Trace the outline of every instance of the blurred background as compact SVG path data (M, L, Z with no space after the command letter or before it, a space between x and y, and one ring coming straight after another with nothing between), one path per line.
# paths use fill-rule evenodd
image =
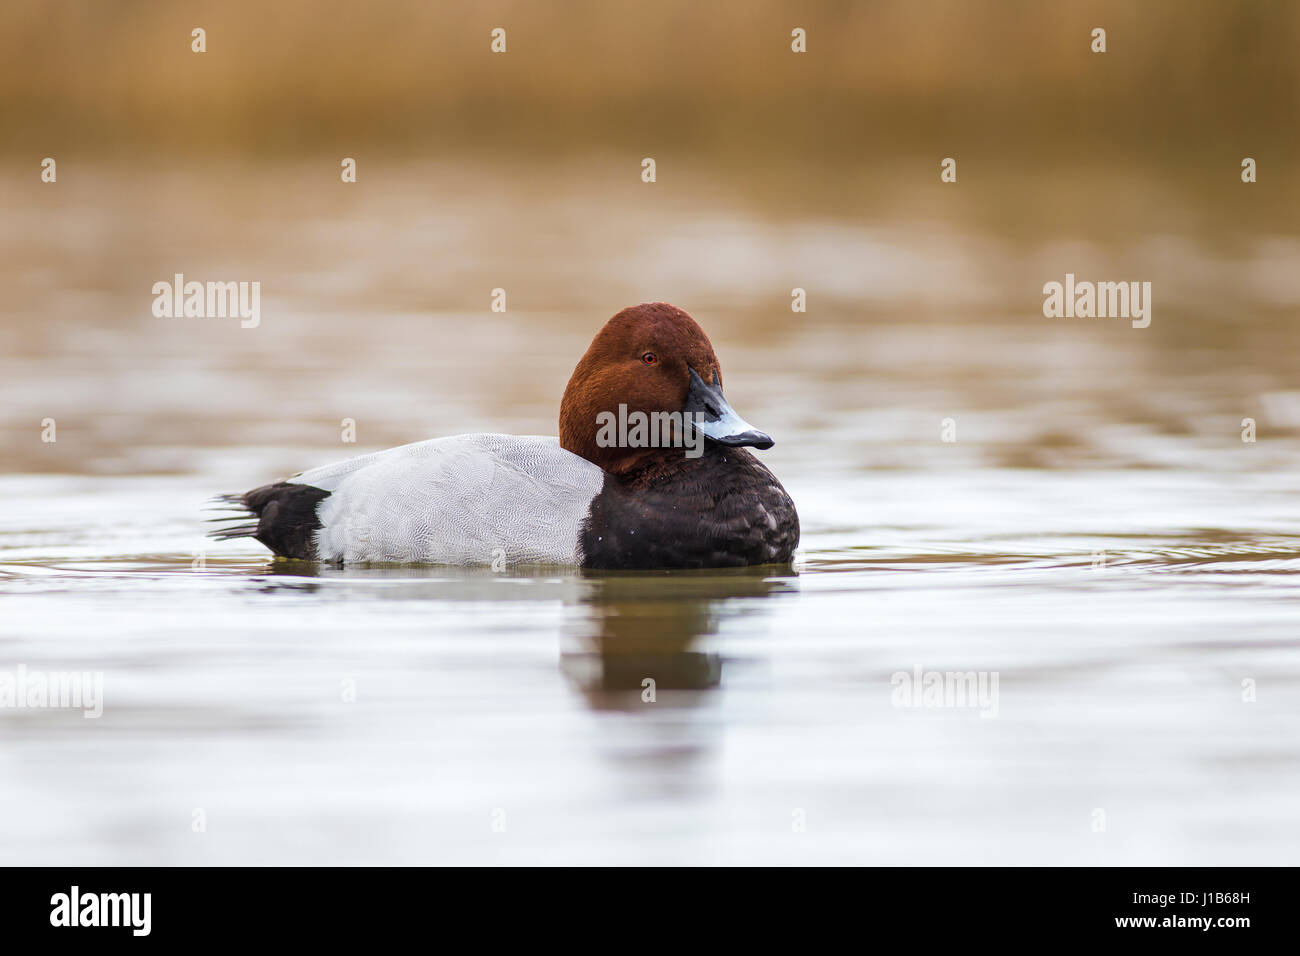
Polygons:
M0 798L8 860L51 862L1295 862L1300 666L1294 575L1299 573L1300 337L1300 5L1282 0L1046 3L955 0L566 2L51 2L0 7L0 592L0 664L106 669L106 714L0 713ZM798 571L607 580L592 576L284 570L254 543L203 540L203 499L391 444L474 430L553 434L563 384L600 323L626 305L656 299L682 306L702 323L721 358L733 406L778 442L763 457L797 501L805 534ZM917 667L1001 672L999 719L889 708L890 674ZM188 280L261 282L261 322L154 317L152 285L179 272ZM1069 273L1083 280L1151 282L1152 320L1044 318L1042 286ZM521 810L508 841L487 829L497 806ZM197 805L224 821L205 842L189 829ZM367 709L340 706L336 687L359 676ZM645 673L669 690L652 709L639 700ZM808 832L791 836L791 808L808 809ZM79 789L86 773L105 783L93 801ZM1242 158L1258 162L1258 182L1242 183ZM57 160L57 183L41 182L43 158ZM1243 703L1242 680L1259 681L1258 702ZM356 159L357 182L340 181L343 158ZM807 53L791 52L792 29L806 30Z
M379 2L326 12L309 3L54 3L8 6L0 15L6 50L0 73L3 396L0 432L18 470L168 470L185 466L167 449L212 439L296 442L302 414L331 429L344 414L368 419L361 440L385 443L436 432L467 416L548 432L571 364L602 319L638 300L668 300L687 308L722 342L731 377L753 374L746 398L798 404L808 375L836 381L836 400L872 417L846 429L854 442L884 440L879 456L918 436L931 446L934 412L993 405L1013 429L959 447L1008 463L1051 464L1116 455L1102 431L1126 423L1152 433L1117 459L1152 464L1161 434L1233 436L1247 415L1275 438L1300 435L1300 400L1291 377L1300 289L1297 189L1300 10L1291 3L952 2L567 4ZM152 318L150 286L174 275L262 282L264 326ZM1153 327L1131 331L1122 321L1044 320L1041 287L1071 271L1082 278L1153 282ZM30 419L58 415L78 443L32 445ZM776 368L738 350L778 348ZM507 29L507 53L490 52L490 30ZM507 314L489 312L492 289L507 290ZM808 313L790 312L792 288L807 290ZM340 182L342 158L357 160L357 183ZM957 160L957 183L939 182L944 157ZM42 183L39 162L57 160L58 183ZM657 183L640 181L642 158L657 160ZM1090 52L1095 26L1107 29L1107 53ZM1257 160L1258 183L1242 184L1240 163ZM207 30L207 53L191 52L193 27ZM807 53L791 52L793 28L807 30ZM789 389L780 376L802 362Z

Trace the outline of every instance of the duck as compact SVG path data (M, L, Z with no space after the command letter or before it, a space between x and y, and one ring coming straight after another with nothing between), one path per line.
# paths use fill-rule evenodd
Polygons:
M552 565L594 570L672 570L791 564L800 536L798 511L779 480L747 449L768 450L774 439L742 419L723 396L721 366L706 333L686 311L657 301L623 309L602 325L569 379L560 403L558 436L470 433L421 441L319 467L247 492L214 498L220 509L234 512L211 537L221 540L252 537L281 558L333 564L420 564L474 566Z

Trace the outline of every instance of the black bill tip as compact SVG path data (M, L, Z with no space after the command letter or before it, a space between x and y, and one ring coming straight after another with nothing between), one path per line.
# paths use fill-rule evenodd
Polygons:
M765 450L774 446L774 441L768 434L755 430L749 430L736 434L731 434L721 437L711 439L719 444L734 447L754 447L761 450Z

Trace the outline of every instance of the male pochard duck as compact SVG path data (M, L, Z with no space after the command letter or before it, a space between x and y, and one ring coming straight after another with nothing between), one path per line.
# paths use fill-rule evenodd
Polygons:
M627 308L605 323L576 367L565 390L560 409L559 437L467 434L414 443L307 471L287 480L220 499L247 523L213 533L219 538L253 537L282 557L341 563L555 564L597 569L656 569L726 567L789 562L800 537L796 509L777 478L742 446L771 448L772 439L740 418L723 398L719 364L706 334L686 312L662 302ZM664 447L653 429L636 429L637 411L652 422L670 422L676 412L687 423L672 432L677 447Z

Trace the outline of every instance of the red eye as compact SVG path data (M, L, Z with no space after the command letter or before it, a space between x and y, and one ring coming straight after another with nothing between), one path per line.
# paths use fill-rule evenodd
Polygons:
M647 365L654 365L659 361L654 352L646 352L641 357L642 362Z

